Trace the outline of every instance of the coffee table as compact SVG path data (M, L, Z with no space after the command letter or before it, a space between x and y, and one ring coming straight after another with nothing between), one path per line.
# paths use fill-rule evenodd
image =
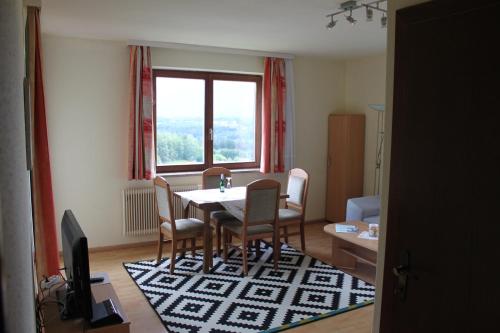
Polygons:
M332 236L332 262L337 268L356 269L356 262L362 262L374 267L376 267L376 263L378 247L378 240L363 239L358 237L361 231L368 231L368 226L366 223L359 221L350 221L348 222L334 223L326 225L324 228L325 232ZM359 231L355 233L344 233L336 232L335 224L346 224L358 226Z

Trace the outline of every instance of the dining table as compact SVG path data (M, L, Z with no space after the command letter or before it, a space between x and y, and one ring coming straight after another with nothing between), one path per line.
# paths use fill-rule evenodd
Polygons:
M184 217L187 218L190 205L199 209L203 212L204 231L203 229L203 272L208 273L213 264L213 254L212 233L210 225L210 212L220 210L226 210L237 219L243 222L246 196L246 186L226 188L222 193L219 188L213 189L205 189L177 192L173 193L180 198L184 209ZM284 193L280 193L280 199L288 198L288 194Z

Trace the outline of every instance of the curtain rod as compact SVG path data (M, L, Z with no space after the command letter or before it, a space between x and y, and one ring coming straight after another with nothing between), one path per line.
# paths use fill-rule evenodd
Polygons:
M291 54L271 52L260 51L244 49L230 48L207 46L188 44L179 43L161 42L154 41L134 40L128 40L128 45L149 46L149 47L164 48L193 51L206 52L219 53L241 55L259 56L266 57L272 57L288 59L293 59L295 56Z

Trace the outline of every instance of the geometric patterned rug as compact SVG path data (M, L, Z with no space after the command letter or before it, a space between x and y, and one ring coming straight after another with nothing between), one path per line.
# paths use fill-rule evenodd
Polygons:
M249 273L247 277L242 276L241 255L239 251L230 251L227 265L218 257L214 257L214 266L208 274L202 273L203 257L198 254L193 258L190 254L176 259L176 272L172 275L167 272L170 259L164 258L158 266L155 259L123 264L125 268L147 299L169 332L193 333L198 332L223 333L234 332L276 332L341 313L373 303L375 292L374 286L292 248L286 245L282 245L278 272L273 270L272 248L263 243L260 257L255 256L255 252L249 253Z

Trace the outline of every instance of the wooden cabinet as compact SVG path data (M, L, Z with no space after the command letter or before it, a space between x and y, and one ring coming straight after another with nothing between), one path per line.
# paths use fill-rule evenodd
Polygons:
M327 220L333 222L345 221L346 206L348 198L363 196L364 156L365 124L365 116L362 114L333 114L329 116L328 125L328 144L327 167L326 219Z

